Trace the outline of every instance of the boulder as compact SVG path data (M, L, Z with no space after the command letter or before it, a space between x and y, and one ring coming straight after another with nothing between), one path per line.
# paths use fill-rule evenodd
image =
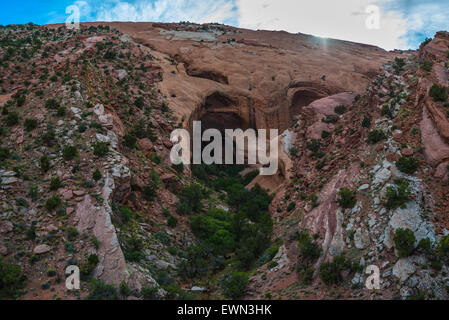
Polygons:
M405 282L416 270L416 268L410 257L405 258L399 259L393 268L392 274L402 282Z
M36 246L33 251L33 254L41 254L49 252L51 249L51 247L45 244L41 244L41 245Z
M137 144L141 150L145 153L151 152L153 148L153 144L151 140L147 138L142 138L144 139L139 139L137 142Z

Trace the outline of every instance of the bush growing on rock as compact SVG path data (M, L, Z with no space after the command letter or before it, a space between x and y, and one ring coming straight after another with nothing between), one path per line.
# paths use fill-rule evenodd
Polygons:
M373 130L369 132L368 133L367 143L374 144L379 142L382 140L386 139L386 134L381 130Z
M48 156L45 155L41 157L39 161L40 163L40 167L43 172L47 172L49 170L50 166L50 161L48 157Z
M400 58L396 57L394 62L393 67L394 70L397 75L400 74L401 71L403 71L403 67L404 67L406 63L404 58Z
M357 202L356 198L354 194L350 189L346 188L341 188L338 193L338 202L341 207L347 209L353 208Z
M209 248L201 245L195 245L187 248L186 259L181 262L177 267L178 272L179 276L185 279L192 279L197 277L201 277L207 275L214 267L214 256Z
M426 255L430 255L432 251L432 244L430 239L428 238L423 238L419 241L418 245L418 249L425 253Z
M143 191L144 199L151 202L152 201L153 201L156 196L157 195L156 190L154 185L147 185L143 187Z
M49 109L57 109L60 105L60 104L56 99L50 98L52 99L48 99L45 104L45 107Z
M4 261L0 258L0 299L17 299L22 294L22 290L25 286L26 282L26 278L22 271L21 266L9 263Z
M24 126L26 131L31 131L38 127L37 126L38 123L36 119L32 119L28 118L24 120Z
M76 146L65 146L62 151L62 155L64 160L66 161L70 161L74 159L74 158L78 156L78 151Z
M386 190L386 200L384 203L385 207L391 209L395 209L399 207L404 208L406 203L410 200L410 192L409 187L407 182L403 180L395 180L396 186L388 186Z
M134 148L136 143L137 139L134 135L127 133L124 137L124 145L130 148Z
M107 155L109 151L109 147L108 143L100 141L93 143L94 153L94 155L98 157L103 157Z
M293 202L290 202L286 209L288 211L286 212L291 212L296 206L297 205Z
M98 168L93 172L92 178L96 181L99 181L102 177L102 175Z
M119 210L119 212L120 218L123 224L127 224L137 215L127 206L122 206Z
M170 215L167 220L167 226L171 228L175 228L176 227L178 223L178 219L177 219L174 217Z
M199 213L203 208L202 200L206 198L207 193L205 189L201 185L194 183L190 184L190 185L183 188L179 196L179 201L177 205L177 209L178 213L182 215L195 213Z
M131 295L132 291L125 281L121 281L119 289L120 293L121 296L126 298L127 297Z
M67 239L68 237L69 241L75 241L79 234L78 230L74 227L73 226L69 226L67 229Z
M52 177L50 183L50 190L53 191L54 191L60 188L61 184L61 182L59 178L60 177Z
M238 272L233 272L232 274L227 276L222 282L223 294L226 298L237 299L242 297L246 288L248 281L248 276L246 273Z
M307 142L307 146L306 144L307 149L311 151L312 153L312 157L320 158L325 155L324 154L323 152L320 152L321 144L321 140L319 139L312 139L311 141Z
M326 262L320 265L319 272L320 277L323 282L329 285L332 284L337 284L341 282L343 278L341 273L346 269L351 268L350 263L344 256L340 255L339 256L335 256L332 262Z
M145 103L145 102L143 97L137 97L135 100L134 104L137 108L142 109L144 107Z
M144 300L157 300L158 298L158 289L155 287L153 287L143 286L141 290L141 295L143 296Z
M305 231L301 231L298 238L298 249L299 253L298 262L296 268L297 273L300 280L306 284L311 282L313 276L314 270L313 266L314 264L321 254L322 250L316 242L312 240L308 233Z
M19 116L17 112L9 112L7 116L5 121L6 125L11 127L17 125L19 122Z
M92 279L89 284L89 294L87 298L87 300L117 300L116 288L112 285L105 284L103 281L104 280Z
M346 111L346 106L344 105L339 105L334 108L334 112L340 115L344 114Z
M434 84L429 91L429 96L432 97L435 102L445 102L448 98L447 92L447 88L443 86L441 86L441 87L436 84Z
M339 118L338 116L332 115L327 115L326 117L322 118L322 122L327 123L334 123L338 122Z
M133 236L134 237L129 237L125 239L125 246L124 255L126 260L130 262L138 262L144 258L144 254L142 252L144 245L143 241L141 238L137 238Z
M398 228L395 233L393 240L394 240L396 250L397 250L399 257L406 257L410 256L413 252L415 248L415 245L416 239L413 231L407 228L406 229L400 228Z
M371 125L371 119L369 117L365 116L362 121L362 127L367 128L369 128Z
M53 195L52 197L48 198L45 204L46 209L49 211L53 211L57 208L61 206L62 202L62 201L59 195Z
M6 147L0 147L0 161L3 161L9 158L10 154L9 149Z
M403 172L407 174L412 174L418 169L419 165L419 161L413 157L401 157L396 163L396 167L402 172Z

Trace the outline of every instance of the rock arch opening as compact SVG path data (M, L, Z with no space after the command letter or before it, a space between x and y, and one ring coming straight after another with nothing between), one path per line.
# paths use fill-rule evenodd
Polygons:
M307 106L316 100L326 97L327 95L326 93L311 89L312 88L304 88L296 91L293 96L290 107L290 116L291 122L295 122L295 117L301 113L303 108Z

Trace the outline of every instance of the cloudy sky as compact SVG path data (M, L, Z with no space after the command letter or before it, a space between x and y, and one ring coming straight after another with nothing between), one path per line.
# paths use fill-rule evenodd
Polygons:
M64 22L68 16L66 7L74 4L79 7L82 21L160 21L169 22L188 21L201 23L218 22L238 27L254 29L283 30L293 33L301 32L318 36L341 39L377 45L386 49L400 49L417 48L426 37L432 37L436 31L449 30L449 0L125 0L39 0L1 0L0 24L23 23L32 22L40 24Z

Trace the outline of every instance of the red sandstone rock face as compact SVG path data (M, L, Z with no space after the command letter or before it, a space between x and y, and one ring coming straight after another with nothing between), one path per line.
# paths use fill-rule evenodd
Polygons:
M149 53L157 58L164 78L159 87L166 97L170 107L186 127L190 126L192 120L196 120L208 112L218 112L204 110L208 97L217 92L224 97L219 112L231 113L237 115L247 127L287 129L292 122L293 117L301 112L302 107L306 106L315 100L333 94L347 91L362 92L384 63L392 59L394 55L377 47L329 39L323 39L307 35L268 31L254 31L224 26L207 26L153 23L108 23L109 26L115 28L128 35L137 42L147 47ZM98 25L98 22L86 25Z

